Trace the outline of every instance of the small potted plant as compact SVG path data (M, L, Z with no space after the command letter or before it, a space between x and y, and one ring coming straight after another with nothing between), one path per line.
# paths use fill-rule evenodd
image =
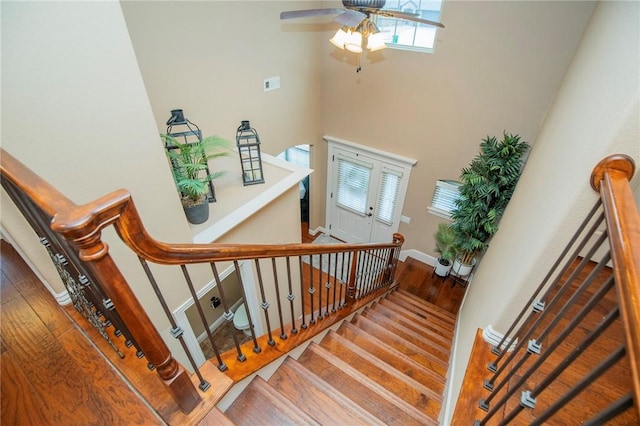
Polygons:
M208 160L230 155L230 142L218 136L210 136L194 142L181 142L170 135L160 134L165 143L167 156L170 162L175 183L180 194L183 207L188 220L193 224L198 224L206 222L209 216L209 210L207 196L209 192L209 182L222 175L225 171L208 172Z
M441 255L437 258L437 262L435 266L435 274L442 277L447 277L449 273L456 255L456 251L454 246L455 234L449 225L444 223L440 223L434 236L436 243L435 251Z

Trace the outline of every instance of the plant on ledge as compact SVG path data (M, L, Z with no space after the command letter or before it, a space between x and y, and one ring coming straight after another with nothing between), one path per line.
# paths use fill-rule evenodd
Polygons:
M217 171L212 173L208 172L208 160L216 158L230 156L230 142L218 136L210 136L195 142L181 142L170 135L160 134L165 143L167 156L170 162L172 172L176 186L181 195L181 201L190 222L195 224L207 222L209 214L207 198L209 190L209 182L221 176L225 171Z
M480 152L467 167L462 169L460 177L462 184L459 190L461 196L451 216L453 222L451 227L455 234L454 245L459 255L459 262L465 265L472 265L476 254L484 251L488 246L488 240L497 232L499 221L510 200L520 176L523 167L522 156L529 149L529 144L521 140L518 135L509 134L505 132L501 141L495 137L486 137L480 145Z

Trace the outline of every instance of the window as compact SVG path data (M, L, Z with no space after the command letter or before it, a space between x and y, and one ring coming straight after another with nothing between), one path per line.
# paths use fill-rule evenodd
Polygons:
M391 170L383 169L382 172L382 178L379 189L376 213L376 219L388 225L392 225L394 217L400 185L402 177L402 173Z
M372 168L370 164L357 162L353 160L339 156L338 159L338 170L337 179L338 179L336 204L341 207L352 211L363 216L366 214L370 180Z
M432 200L431 205L428 209L429 212L435 215L448 219L450 219L452 213L456 207L456 202L460 197L459 188L462 184L460 182L449 180L438 180L436 186Z
M309 145L298 145L287 149L278 155L277 158L287 161L302 167L308 168L310 159L309 158Z
M387 47L409 50L428 52L433 52L436 36L436 27L411 21L393 18L389 18L373 15L372 19L383 35ZM440 22L442 0L386 0L385 9L418 14L420 18L432 21Z

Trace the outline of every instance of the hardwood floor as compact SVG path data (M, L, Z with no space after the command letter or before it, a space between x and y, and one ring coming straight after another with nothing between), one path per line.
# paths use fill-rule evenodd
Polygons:
M1 323L1 424L6 425L35 425L86 424L104 425L127 424L164 424L153 411L145 404L83 335L10 245L2 241L0 254L2 275L0 283L2 308L0 313Z

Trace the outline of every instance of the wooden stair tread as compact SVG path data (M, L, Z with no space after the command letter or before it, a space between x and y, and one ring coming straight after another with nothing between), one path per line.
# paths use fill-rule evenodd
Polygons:
M446 330L453 333L456 325L447 318L443 318L432 311L424 310L417 306L411 303L406 301L400 297L394 297L389 294L386 297L379 299L379 303L388 306L404 316L414 321L427 324L429 326L436 326L442 330Z
M431 418L421 411L378 384L343 361L339 358L315 343L311 343L300 357L298 361L344 394L348 395L352 401L387 424L393 425L420 424L437 424L436 419Z
M422 335L426 338L432 340L450 351L453 336L453 331L440 328L437 324L428 324L428 322L418 316L413 320L407 316L402 315L399 311L401 311L402 307L392 306L394 302L387 302L384 304L379 303L372 305L372 309L377 313L382 315L410 330L414 332Z
M320 342L320 346L332 353L351 366L377 383L415 407L426 413L433 418L437 418L441 409L442 396L420 383L402 373L378 358L362 350L356 345L331 330Z
M221 411L215 406L202 420L197 426L234 426L235 424Z
M371 319L404 340L424 349L443 361L448 363L449 357L449 350L436 342L425 339L425 337L406 328L394 321L384 316L370 308L366 308L361 314L363 317Z
M367 318L357 314L351 321L353 325L371 334L377 338L405 355L427 368L432 370L441 376L446 376L448 368L448 363L439 358L422 348L401 338Z
M292 358L288 357L272 376L268 382L283 395L321 424L377 424L382 425L385 424L351 401L343 394Z
M336 332L343 337L353 342L360 348L377 357L409 377L427 386L440 395L442 395L444 391L445 378L417 362L368 333L367 333L348 322L343 322Z
M388 294L389 299L393 299L402 300L406 303L410 304L416 308L424 311L429 312L454 325L456 321L456 315L434 304L422 299L417 296L405 291L406 290L398 289L397 290Z
M225 410L225 414L234 424L241 425L272 424L282 425L318 424L314 419L298 408L293 403L278 392L259 376L255 376L251 382L230 406Z

